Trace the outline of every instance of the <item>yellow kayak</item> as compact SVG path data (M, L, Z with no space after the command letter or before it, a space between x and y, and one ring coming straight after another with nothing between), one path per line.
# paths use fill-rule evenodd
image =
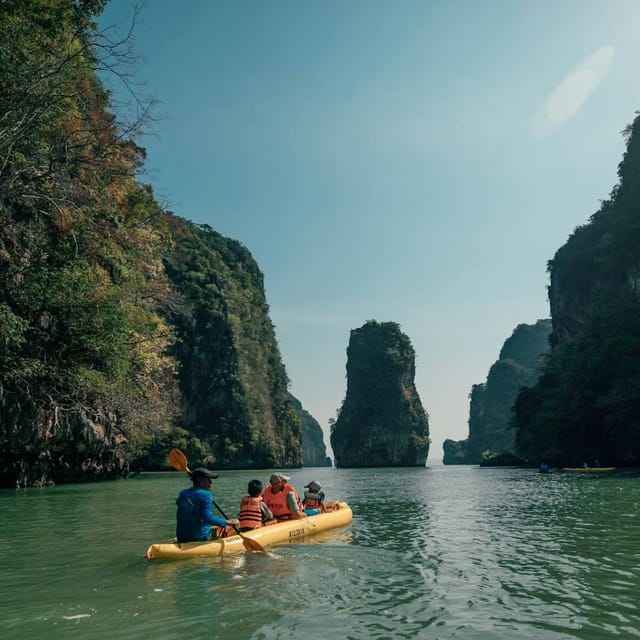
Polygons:
M615 470L615 467L589 467L585 468L581 467L575 468L562 468L562 471L566 472L581 473L596 473L609 472Z
M332 511L263 527L244 533L244 537L254 540L263 546L281 543L298 542L302 539L317 533L349 524L352 519L352 510L345 502L336 502ZM246 549L242 539L239 535L233 535L225 538L203 542L192 542L186 543L168 542L151 544L147 550L145 556L148 560L157 559L172 560L185 559L200 556L218 556L224 554L232 554L241 553Z

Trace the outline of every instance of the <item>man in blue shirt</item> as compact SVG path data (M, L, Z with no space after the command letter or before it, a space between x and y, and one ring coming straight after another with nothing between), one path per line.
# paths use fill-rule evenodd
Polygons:
M190 476L193 483L192 487L181 491L176 501L177 508L176 519L177 517L176 536L179 542L206 541L210 539L211 530L213 526L224 527L228 525L236 525L240 522L236 519L225 520L214 515L213 510L213 497L210 491L212 480L219 477L205 468L201 467L192 471Z

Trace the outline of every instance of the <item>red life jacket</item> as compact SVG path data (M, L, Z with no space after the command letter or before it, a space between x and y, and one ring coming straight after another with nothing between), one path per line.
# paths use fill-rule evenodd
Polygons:
M262 515L260 505L262 501L262 496L253 497L249 496L244 496L241 501L239 516L239 528L249 528L254 529L263 526Z
M291 485L287 483L281 491L277 493L273 493L270 483L265 489L262 496L265 503L272 512L275 518L280 521L290 519L293 517L288 507L286 498L289 493L293 492L299 509L302 509L300 499L295 488Z

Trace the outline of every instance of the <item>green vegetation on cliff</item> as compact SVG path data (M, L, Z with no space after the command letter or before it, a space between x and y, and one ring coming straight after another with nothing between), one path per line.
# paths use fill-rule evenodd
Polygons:
M168 426L173 416L173 366L164 353L172 332L158 313L168 290L160 259L168 237L159 208L148 189L134 180L143 155L138 146L120 136L113 117L106 111L109 99L93 70L115 51L102 49L91 18L103 2L27 1L0 3L0 248L0 485L119 476L127 469L126 440L133 446L152 422L160 428Z
M20 486L126 476L131 460L154 469L166 464L166 450L173 444L185 446L192 460L224 466L297 466L301 463L300 425L287 394L287 380L268 315L261 273L247 250L236 242L163 212L149 187L136 181L145 152L129 139L140 123L117 123L110 98L95 70L118 72L118 63L127 62L126 50L99 34L93 21L106 2L99 0L11 0L0 4L0 486Z
M180 363L180 387L183 399L182 426L197 437L198 448L188 439L184 446L203 462L220 467L294 467L302 464L300 420L294 410L287 390L288 382L278 349L264 293L263 276L249 251L239 242L225 238L207 226L198 226L174 216L166 217L176 247L165 259L167 272L180 297L180 302L171 311L169 321L179 338L171 351Z
M551 354L538 384L520 394L515 406L518 452L533 462L544 460L550 464L573 465L596 458L608 465L637 464L640 460L640 117L625 131L627 150L618 169L619 183L589 222L575 231L549 264L550 278L549 294L553 326Z
M422 406L414 383L415 373L415 352L408 337L402 333L397 323L370 320L358 329L352 330L347 351L347 393L336 422L332 425L331 442L337 467L424 466L429 450L429 430L428 417Z
M515 448L515 432L509 425L514 402L521 388L533 385L538 378L543 356L549 349L550 320L538 320L534 325L521 324L516 327L501 349L499 359L492 365L485 383L473 385L470 396L469 421L469 432L468 439L456 442L448 440L449 456L445 450L445 465L452 454L454 463L460 463L461 451L465 451L464 464L479 464L490 458L495 459L497 455L512 454ZM503 459L514 459L508 456Z

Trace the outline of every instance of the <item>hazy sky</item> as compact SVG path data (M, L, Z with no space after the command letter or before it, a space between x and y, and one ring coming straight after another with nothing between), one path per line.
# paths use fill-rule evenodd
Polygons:
M142 58L136 76L157 99L155 134L140 141L148 150L147 176L163 203L175 213L242 242L251 251L264 274L267 298L292 392L323 427L329 449L328 422L344 399L346 354L350 331L370 319L398 322L416 350L416 386L429 417L432 442L428 463L441 463L443 439L467 437L470 386L484 381L503 344L517 325L549 316L546 265L576 226L585 223L617 182L616 170L625 146L620 133L640 107L640 0L226 0L152 0L139 12L132 46ZM100 22L124 34L134 14L132 0L112 0Z

